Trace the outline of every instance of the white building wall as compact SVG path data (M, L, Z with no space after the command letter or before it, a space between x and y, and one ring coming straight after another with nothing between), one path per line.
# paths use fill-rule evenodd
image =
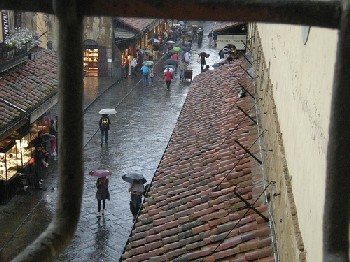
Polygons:
M287 163L292 182L293 191L297 208L299 224L307 256L307 261L315 262L322 261L322 223L325 194L326 156L331 97L332 90L337 39L337 31L333 30L311 27L307 42L304 44L303 34L305 27L301 26L258 24L258 29L267 66L270 70L270 77L273 88L273 93L285 150Z

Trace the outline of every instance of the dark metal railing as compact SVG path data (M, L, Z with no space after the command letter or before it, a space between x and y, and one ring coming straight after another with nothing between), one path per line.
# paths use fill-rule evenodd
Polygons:
M0 72L3 72L12 67L24 61L28 56L28 51L29 45L27 44L23 44L21 48L13 47L9 47L2 43L0 45Z
M60 61L59 74L59 129L59 140L61 141L59 170L60 174L59 194L55 216L47 230L33 243L17 256L16 261L45 261L54 259L73 237L79 217L82 197L83 178L82 119L83 73L82 66L83 62L82 53L82 20L84 16L140 17L191 20L232 21L250 21L315 26L335 29L339 29L335 75L333 87L328 149L325 197L323 240L323 261L347 262L349 258L349 209L350 167L349 163L350 157L350 120L350 39L349 0L337 1L277 0L208 0L204 1L192 0L165 1L123 0L61 0L57 1L45 0L0 0L0 10L17 10L55 14L59 20L59 57ZM72 133L71 129L78 130ZM333 65L329 66L333 71Z

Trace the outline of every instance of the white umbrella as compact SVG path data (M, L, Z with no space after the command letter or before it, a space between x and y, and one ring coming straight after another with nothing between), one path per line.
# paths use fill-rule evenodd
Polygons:
M149 66L153 66L154 64L154 62L152 61L147 61L143 62L144 65Z
M165 43L169 44L175 44L175 42L170 40Z
M160 40L156 38L152 38L148 40L148 42L157 43L161 42L160 41Z
M108 115L111 114L115 114L117 113L115 109L113 108L114 109L108 108L104 109L101 109L99 112L99 114L103 115L104 114Z

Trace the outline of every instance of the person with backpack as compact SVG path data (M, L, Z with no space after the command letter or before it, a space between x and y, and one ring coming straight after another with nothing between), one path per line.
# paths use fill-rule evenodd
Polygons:
M142 78L143 82L143 86L148 86L148 78L149 70L148 66L144 64L141 68Z
M111 122L107 114L103 114L99 122L99 127L101 131L101 148L103 144L103 139L105 140L105 144L108 144L108 131L110 127Z

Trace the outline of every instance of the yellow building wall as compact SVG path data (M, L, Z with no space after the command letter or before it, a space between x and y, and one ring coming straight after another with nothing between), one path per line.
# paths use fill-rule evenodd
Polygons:
M291 179L300 228L306 251L307 261L317 262L322 260L322 224L325 195L326 160L331 97L332 90L337 39L337 31L312 27L310 29L306 43L304 35L308 28L301 26L258 24L258 31L261 38L262 48L265 57L265 61L270 73L269 77L272 85L274 98L285 151L285 155Z

